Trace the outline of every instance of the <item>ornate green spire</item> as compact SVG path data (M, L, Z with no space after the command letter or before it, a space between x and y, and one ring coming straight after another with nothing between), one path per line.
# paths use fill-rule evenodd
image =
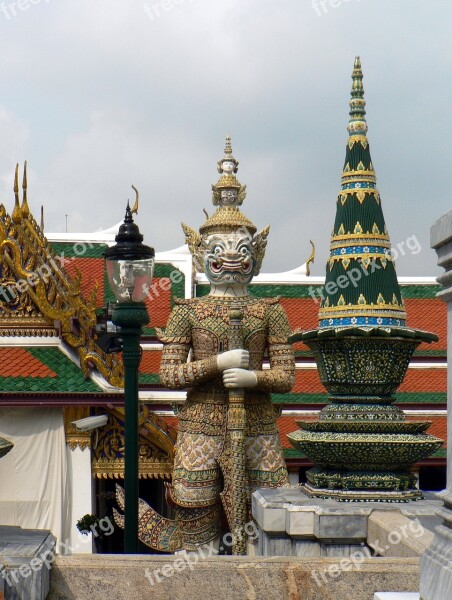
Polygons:
M325 289L319 313L319 327L376 326L405 327L406 315L391 254L391 244L386 228L366 134L367 129L362 70L359 56L354 64L350 105L349 133L340 191L338 196L336 217L331 239L330 256L327 262Z
M349 115L350 115L348 130L350 135L362 134L364 137L367 132L367 124L365 118L365 104L363 82L362 83L363 77L361 66L360 58L356 56L352 76L353 83L351 92L350 109Z

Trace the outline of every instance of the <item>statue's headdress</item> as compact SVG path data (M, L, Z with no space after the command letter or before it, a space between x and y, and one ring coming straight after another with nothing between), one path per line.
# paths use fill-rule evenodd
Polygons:
M259 272L265 252L269 230L269 226L265 227L260 233L256 235L257 228L239 209L246 196L246 185L242 186L235 176L238 170L239 163L232 154L231 139L227 134L224 157L217 162L220 177L217 183L212 186L212 202L217 208L212 216L208 216L204 224L200 226L199 233L182 222L182 227L186 237L186 241L193 256L195 267L200 272L204 271L203 258L203 243L210 234L217 233L225 233L246 230L253 238L253 246L256 259L255 276Z

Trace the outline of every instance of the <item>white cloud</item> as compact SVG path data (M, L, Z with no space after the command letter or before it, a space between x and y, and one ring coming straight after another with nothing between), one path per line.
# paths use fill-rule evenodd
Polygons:
M230 0L222 2L180 0L152 21L144 10L144 3L158 4L158 0L61 0L48 2L41 1L8 21L0 15L2 58L0 66L6 121L0 116L0 176L8 186L15 162L29 157L32 208L45 204L47 228L64 230L66 212L70 230L106 227L121 219L132 182L141 190L142 206L138 220L147 242L162 250L181 244L180 219L196 226L203 220L202 208L210 209L210 184L216 182L216 162L221 154L226 130L232 131L234 151L241 162L239 176L250 192L243 211L260 226L270 222L272 227L265 269L287 270L302 262L309 251L309 238L315 239L319 257L312 271L322 274L333 221L345 145L350 76L354 54L362 54L368 112L369 134L389 231L398 242L414 234L422 241L423 252L400 263L399 274L434 274L436 257L428 248L429 224L449 208L447 159L450 132L446 102L450 92L450 38L447 27L452 8L436 2L434 8L418 0L407 5L389 0L349 0L318 18L310 3L297 0Z

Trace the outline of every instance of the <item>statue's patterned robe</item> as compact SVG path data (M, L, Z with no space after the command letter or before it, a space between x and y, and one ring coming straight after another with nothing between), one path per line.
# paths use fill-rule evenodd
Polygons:
M164 343L160 375L164 386L173 389L189 388L186 402L179 414L179 429L176 448L172 487L172 497L179 510L178 519L187 525L184 547L189 548L209 541L219 533L220 494L223 484L222 474L228 467L226 435L228 391L223 385L222 374L217 365L217 354L228 350L229 320L229 309L232 302L242 307L243 347L249 351L250 359L249 369L257 374L257 387L245 390L246 425L245 438L248 501L252 491L259 487L276 487L289 483L276 423L277 409L271 403L270 392L283 393L290 391L294 382L294 358L292 348L288 341L290 330L286 314L277 299L260 299L249 296L238 298L207 296L202 298L178 300L170 316L165 332L159 336ZM264 357L269 358L270 368L263 370ZM194 522L189 512L196 515Z

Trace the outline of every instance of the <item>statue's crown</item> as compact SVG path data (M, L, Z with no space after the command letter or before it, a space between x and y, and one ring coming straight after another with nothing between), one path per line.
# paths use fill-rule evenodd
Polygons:
M245 227L253 236L257 229L255 226L239 209L246 196L246 186L242 186L236 177L239 163L232 154L231 139L228 133L226 140L226 144L224 152L224 157L219 160L217 164L220 177L217 183L212 186L212 204L218 208L212 216L208 217L206 221L200 228L201 235L208 235L213 232L235 230Z

